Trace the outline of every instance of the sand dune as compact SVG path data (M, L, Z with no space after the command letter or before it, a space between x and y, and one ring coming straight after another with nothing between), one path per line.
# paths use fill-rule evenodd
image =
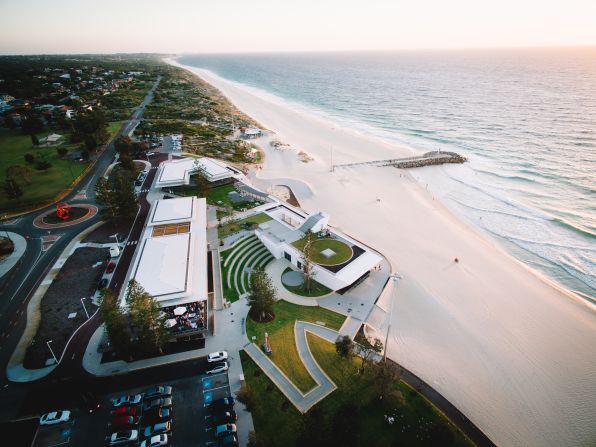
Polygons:
M266 153L264 166L257 174L257 184L289 184L285 179L295 180L295 195L307 211L323 210L331 214L331 223L382 252L403 276L392 299L396 299L388 355L424 378L479 426L496 444L504 446L565 446L596 445L596 308L552 284L504 252L493 240L459 220L406 172L391 168L359 167L330 170L331 148L334 163L387 158L411 154L411 150L342 128L323 119L304 114L291 105L222 79L207 71L191 68L195 73L219 89L242 110L276 133L275 137L291 145L291 149L276 150L269 146L267 137L260 141ZM302 149L315 159L304 164L297 155ZM429 170L458 169L458 166L423 168Z

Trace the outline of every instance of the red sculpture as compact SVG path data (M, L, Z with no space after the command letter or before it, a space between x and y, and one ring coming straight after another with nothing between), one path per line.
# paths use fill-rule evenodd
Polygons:
M66 202L62 202L57 205L56 214L58 218L64 221L69 220L70 218L70 211L69 206Z

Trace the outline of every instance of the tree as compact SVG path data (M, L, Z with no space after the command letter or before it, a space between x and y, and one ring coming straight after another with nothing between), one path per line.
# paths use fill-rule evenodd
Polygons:
M210 183L207 176L205 168L196 160L194 164L194 169L192 174L194 182L196 186L197 196L202 198L207 196L207 194L210 188Z
M109 181L100 176L95 186L96 196L96 202L103 206L101 210L103 218L117 225L128 222L133 219L136 214L138 207L138 198L135 193L133 184L128 171L119 170L113 174Z
M111 345L116 353L124 358L130 358L132 344L131 343L131 337L128 320L123 310L118 304L118 299L111 290L106 288L100 291L101 295L100 311L106 328L107 335Z
M31 184L32 176L33 172L30 167L26 166L16 165L11 165L6 170L6 178L12 178L18 183L22 186Z
M275 297L276 291L272 284L271 280L267 274L261 267L252 272L250 279L250 289L248 299L248 303L251 307L251 314L253 318L258 321L265 321L268 317L272 318L274 314L273 310L275 301Z
M402 370L400 366L391 361L382 361L374 364L373 382L378 392L381 396L391 396L402 401L403 397L397 386L402 376Z
M353 354L353 341L347 334L342 337L338 337L335 343L336 351L339 356L346 358L350 358Z
M258 398L258 394L254 390L254 389L244 382L236 393L237 400L243 403L248 411L252 411L257 403Z
M135 167L132 157L127 153L123 151L120 155L119 162L119 166L123 169L134 173Z
M40 143L38 137L34 134L31 135L31 140L33 145L38 146Z
M159 302L152 297L139 283L133 279L129 281L126 298L131 323L135 336L134 340L135 350L142 355L161 354L168 339L168 334L165 325L166 316L162 311Z
M371 340L363 334L358 333L355 339L355 349L357 353L361 359L361 373L364 373L367 366L373 361L375 356L381 353L383 349L383 343L377 338Z
M42 132L44 127L41 121L39 115L31 114L21 121L21 127L24 133L31 135Z
M314 234L310 231L308 231L305 236L306 242L302 250L301 265L302 263L302 270L304 277L304 288L306 292L311 292L312 281L316 273L314 270L313 253L313 249L312 245L315 240Z
M7 197L11 199L19 200L23 194L23 190L21 186L15 179L11 177L6 177L4 184L4 191Z
M25 161L30 164L33 164L35 161L35 157L33 154L29 153L25 153L24 156Z
M89 151L90 151L94 150L97 146L97 142L94 136L95 135L93 135L88 134L84 136L84 142L85 148Z
M64 147L59 147L55 150L57 150L57 154L62 158L68 153L68 149Z
M48 160L42 159L40 160L38 160L35 166L35 169L43 171L46 171L52 167L52 165Z
M117 152L122 156L123 153L130 154L131 154L133 146L133 144L129 136L121 136L114 142L114 146Z

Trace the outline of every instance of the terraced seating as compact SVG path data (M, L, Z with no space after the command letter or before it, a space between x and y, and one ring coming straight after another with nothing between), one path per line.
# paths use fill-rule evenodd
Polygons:
M223 292L226 299L232 302L237 300L239 296L249 291L250 272L258 267L264 267L274 259L267 249L256 236L251 235L239 240L230 248L220 253L221 262L222 282Z

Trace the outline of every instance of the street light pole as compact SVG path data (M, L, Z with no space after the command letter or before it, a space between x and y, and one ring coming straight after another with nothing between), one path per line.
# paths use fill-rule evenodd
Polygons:
M393 273L390 275L394 282L393 287L390 306L390 311L388 325L386 333L385 343L384 347L383 362L386 363L387 353L389 334L391 326L395 297L393 293L395 290L397 283L397 279L402 277L395 273Z
M89 314L84 303L85 297L84 297L80 299L81 302L85 312L87 319L90 319Z
M50 344L51 342L52 344L53 340L47 340L46 343L57 365L58 361L58 360L51 347Z

